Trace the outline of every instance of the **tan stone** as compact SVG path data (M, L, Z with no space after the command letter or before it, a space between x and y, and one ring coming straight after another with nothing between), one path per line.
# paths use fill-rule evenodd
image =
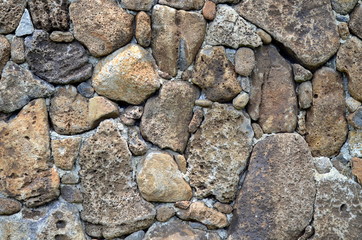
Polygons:
M189 10L200 10L204 4L205 0L181 0L183 1L177 0L159 0L159 4L167 5L174 8L178 9Z
M128 137L128 146L133 155L138 156L144 155L147 152L148 148L148 147L146 143L141 136L140 132L139 127L135 126L129 128Z
M313 75L308 69L306 69L302 66L298 64L292 64L292 67L294 76L294 80L297 82L303 82L308 81L312 79Z
M187 167L187 161L185 157L183 155L179 154L177 155L175 155L174 158L178 166L178 168L182 173L186 173Z
M358 130L354 131L349 131L348 136L348 140L350 153L352 157L357 157L362 158L362 131Z
M255 60L255 55L253 50L249 48L239 48L236 53L235 56L235 70L239 75L244 76L249 76L252 72L254 68L256 63Z
M188 209L191 204L191 202L189 201L180 201L178 202L177 202L173 205L176 207L182 209Z
M361 158L357 158L355 157L353 158L352 159L352 171L353 175L355 175L356 176L359 183L362 184L362 160Z
M89 98L88 114L88 118L89 124L92 128L97 126L102 120L110 118L117 118L120 114L117 104L111 101L104 97L100 96L97 96L90 99Z
M3 69L10 57L11 50L11 46L9 42L4 35L0 35L0 75Z
M150 16L146 15L148 14L144 12L139 12L136 16L135 20L136 22L135 32L135 36L137 40L138 44L139 44L143 47L148 47L151 43L152 33L151 24L151 20Z
M156 217L157 221L164 222L168 221L171 217L173 217L176 213L175 209L173 207L163 206L157 209L157 213Z
M79 136L75 138L56 139L52 139L51 144L53 157L55 165L60 168L64 170L72 170L75 162L79 154L80 145L82 140Z
M22 206L21 203L15 200L8 198L6 198L0 197L0 215L11 215L16 213L20 211Z
M359 4L353 11L350 16L349 27L352 33L353 33L358 36L358 37L362 39L362 24L361 26L362 18L362 4Z
M153 6L155 1L153 0L122 0L121 3L126 9L128 9L138 11L147 11L151 10L152 6Z
M241 92L239 95L234 98L232 102L235 109L241 110L241 109L245 108L245 107L249 101L249 94L248 94L245 92Z
M312 83L309 81L308 81L300 84L297 89L299 106L302 109L306 109L312 106L313 96Z
M261 39L264 45L265 44L270 44L272 42L272 38L268 33L261 29L259 29L255 32L258 34Z
M349 31L348 24L344 22L340 23L338 25L338 31L341 38L341 39L345 40L349 37L350 33Z
M70 32L54 31L50 34L50 40L54 41L55 42L72 42L74 39L74 37L72 33Z
M205 99L199 99L195 101L195 105L198 106L206 108L208 108L212 106L213 102L209 100Z
M263 135L264 133L262 129L259 124L255 123L252 123L252 127L254 132L254 135L256 139L260 139Z
M361 106L361 102L358 101L351 97L347 97L346 100L346 105L349 112L354 112Z
M218 202L217 201L214 205L214 209L215 208L220 212L226 214L230 214L232 212L233 208L231 205L225 204Z
M214 19L216 15L216 4L214 2L207 0L204 5L202 9L202 13L205 19L210 20L210 21L214 20Z

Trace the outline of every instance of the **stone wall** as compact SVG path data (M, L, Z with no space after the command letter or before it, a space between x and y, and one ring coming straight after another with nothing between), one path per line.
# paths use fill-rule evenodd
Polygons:
M362 238L362 22L362 2L357 0L279 0L48 0L2 0L0 7L0 240L94 240L98 239L155 240L257 240L276 239L281 240L332 239L355 240Z

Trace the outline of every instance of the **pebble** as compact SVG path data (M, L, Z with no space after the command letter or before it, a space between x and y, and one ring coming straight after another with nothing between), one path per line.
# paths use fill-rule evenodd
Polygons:
M249 76L252 72L254 68L256 63L255 59L255 55L253 50L249 48L239 48L235 55L235 70L239 75L244 76Z
M68 43L73 41L74 39L74 37L72 33L70 32L57 31L53 31L50 35L50 40L54 41L55 42L64 42Z
M214 20L214 19L216 15L216 4L214 2L207 0L209 1L206 1L202 9L202 13L204 17L206 20L210 20L210 21Z
M244 109L247 104L249 101L249 94L245 92L241 92L239 95L234 98L232 102L234 107L234 108L239 110Z

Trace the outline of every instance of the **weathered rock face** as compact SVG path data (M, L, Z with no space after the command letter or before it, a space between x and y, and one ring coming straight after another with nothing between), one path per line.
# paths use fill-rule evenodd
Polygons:
M358 36L358 37L362 39L362 25L360 24L362 21L362 4L359 4L352 13L351 16L350 22L349 23L349 27L354 34Z
M83 81L91 77L92 73L92 65L88 63L88 58L85 50L83 46L76 42L67 44L65 43L57 43L50 41L48 32L40 30L36 30L33 35L28 37L25 39L26 53L26 59L30 67L30 70L36 75L45 80L52 83L65 84L79 82Z
M200 10L204 4L205 0L186 0L182 1L176 0L159 0L159 4L167 5L174 8L178 9L189 10Z
M145 139L157 145L162 148L168 148L179 152L183 152L186 146L189 137L188 126L192 117L192 110L196 99L198 98L199 94L198 90L189 83L182 81L169 81L163 85L158 96L152 98L147 101L144 109L144 113L142 117L140 126L142 135Z
M313 1L308 0L298 1L294 1L284 0L276 2L271 0L247 0L241 2L236 8L239 14L245 18L268 32L300 61L307 67L316 67L322 64L335 54L339 46L339 37L333 14L329 0ZM257 7L258 11L254 11Z
M313 156L331 156L337 154L344 143L347 135L347 123L345 117L345 104L342 80L341 76L332 69L324 67L316 72L312 81L313 89L313 106L307 111L306 122L307 134L306 139L311 149Z
M136 19L135 36L136 37L138 44L139 44L143 47L148 47L151 43L152 34L151 23L151 17L147 15L148 14L144 12L140 12L136 15Z
M261 47L256 50L256 57L257 63L252 74L251 88L249 105L248 106L248 112L253 120L259 120L259 123L265 133L293 132L296 126L297 120L297 102L291 66L278 52L274 46L269 45Z
M356 37L352 37L345 42L340 48L337 54L337 61L336 59L337 66L337 70L346 73L348 77L348 89L351 96L357 100L362 101L362 82L360 81L360 77L362 73L362 69L360 65L362 61L362 55L360 54L362 51L362 41Z
M40 98L50 96L54 91L54 87L46 82L34 77L30 71L21 67L15 63L9 61L3 70L1 77L0 86L0 112L5 112L9 113L19 109L26 105L29 101L35 98Z
M352 159L352 171L353 175L355 175L359 183L362 184L362 159L360 158L355 158L357 157L353 158Z
M123 6L127 9L138 11L147 11L151 10L151 9L154 4L155 0L122 0L121 2L122 6Z
M148 201L165 202L173 202L185 200L190 200L192 196L192 192L191 188L183 178L181 173L178 169L178 167L172 156L166 153L158 152L150 152L141 163L137 175L137 184L143 198L144 198Z
M6 198L0 197L0 215L11 215L16 213L20 211L22 206L21 203L15 200L8 198Z
M355 111L355 112L349 115L347 119L349 124L356 129L362 129L362 108L360 107L358 107Z
M245 112L236 110L230 105L214 103L211 109L205 110L205 118L198 131L190 139L186 153L190 182L191 186L195 188L194 196L200 198L212 195L218 200L222 202L229 202L233 200L236 193L239 180L239 175L245 168L251 149L253 134L250 119Z
M160 5L156 5L153 9L152 16L152 45L153 54L160 69L162 71L172 76L175 76L177 72L177 68L184 70L190 65L191 65L204 39L206 27L206 22L201 14L193 12L188 12L181 10L178 11L169 7ZM199 34L195 34L196 31Z
M58 197L59 193L59 176L55 169L50 167L50 150L48 116L44 99L39 99L31 102L23 108L16 118L12 120L8 123L0 122L0 137L1 141L0 148L0 192L11 197L24 201L26 205L32 207L41 205L50 201Z
M234 48L237 48L242 46L257 47L262 45L262 40L256 32L256 27L248 22L244 19L231 7L227 5L218 5L216 14L216 18L209 24L206 37L206 42L211 45L222 45Z
M312 156L304 139L299 134L289 134L287 133L270 136L256 144L253 151L250 162L247 176L243 184L235 206L236 211L229 230L230 235L228 239L296 239L300 236L313 217L313 206L316 189L314 180Z
M306 82L304 82L299 85L297 90L298 96L298 100L299 106L301 109L305 109L310 108L313 100L313 96L312 83L309 81Z
M349 13L349 12L353 10L354 6L357 4L358 0L331 0L332 7L337 13L342 14L344 15Z
M81 215L82 219L92 224L98 225L104 238L112 238L133 232L148 227L153 223L156 212L151 204L142 199L132 178L131 154L128 149L127 143L122 134L124 128L122 124L110 120L106 120L101 123L96 133L85 141L81 149L79 162L81 167L80 175L83 192L83 210Z
M27 1L25 0L9 0L7 1L2 1L0 4L0 34L7 34L13 32L17 27L19 23L23 13Z
M152 57L150 53L138 45L134 44L130 44L125 47L118 50L113 53L99 62L95 68L92 80L92 84L96 92L111 99L119 101L124 101L128 103L137 105L141 103L145 100L160 87L160 81L155 69L154 59Z
M9 41L7 40L5 36L0 35L0 75L2 71L4 66L5 66L10 57L11 50Z
M207 47L202 49L199 53L197 57L193 74L192 82L202 88L206 96L209 100L221 102L226 102L232 100L242 90L232 63L227 58L224 47L220 46L215 47Z
M98 57L104 56L125 45L132 39L133 33L133 16L117 5L116 1L110 0L102 0L98 1L88 0L80 0L72 3L69 8L70 12L70 17L74 25L74 37L79 41L85 45L93 56Z
M52 152L55 165L60 168L64 170L72 170L74 165L75 161L79 154L79 150L81 142L82 139L78 137L74 138L56 139L52 139L51 144Z
M54 41L55 42L64 42L68 43L73 41L74 39L74 37L72 33L71 32L57 31L53 31L50 35L50 40Z

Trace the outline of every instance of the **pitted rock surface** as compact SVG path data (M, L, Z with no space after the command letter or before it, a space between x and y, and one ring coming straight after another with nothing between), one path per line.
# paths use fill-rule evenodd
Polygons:
M7 34L13 32L17 27L23 14L27 1L25 0L8 0L4 1L0 1L0 34Z

